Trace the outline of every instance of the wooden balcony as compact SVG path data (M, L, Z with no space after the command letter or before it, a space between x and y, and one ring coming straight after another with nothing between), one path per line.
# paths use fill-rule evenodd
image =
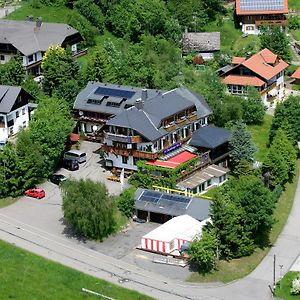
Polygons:
M288 22L287 20L283 19L279 20L256 20L255 22L256 26L267 25L272 25L287 26Z
M276 82L274 82L274 83L267 87L267 88L260 92L261 95L263 95L269 92L275 88L276 86Z
M175 130L176 128L176 124L173 124L169 125L164 127L164 128L167 132L171 132Z
M113 141L127 143L131 144L132 143L140 143L141 141L141 137L139 136L128 136L119 134L115 134L107 132L106 133L106 138Z
M195 114L189 114L191 115L187 115L189 116L187 117L190 122L196 121L197 119L197 115Z
M103 146L102 144L102 149L107 153L111 153L117 155L127 156L131 156L142 159L149 160L154 160L158 158L158 153L147 152L143 151L134 150L117 148L112 146L109 146L104 144Z
M176 122L176 123L178 126L182 126L186 124L187 121L186 118L180 118L182 119L178 119Z
M147 152L143 151L133 150L132 152L132 156L138 158L148 160L154 160L158 158L158 153Z

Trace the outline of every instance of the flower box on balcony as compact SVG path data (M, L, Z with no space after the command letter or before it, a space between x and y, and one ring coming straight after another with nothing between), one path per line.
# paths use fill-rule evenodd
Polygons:
M197 120L197 115L195 114L192 114L188 115L188 120L192 122L193 121Z
M175 130L176 126L175 124L170 124L164 127L167 132L171 132Z

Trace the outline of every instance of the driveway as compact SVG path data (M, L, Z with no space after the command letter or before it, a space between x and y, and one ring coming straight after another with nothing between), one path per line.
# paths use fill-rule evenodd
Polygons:
M67 234L65 226L62 222L61 199L58 188L48 181L44 185L47 195L44 200L37 200L24 197L12 205L0 210L0 239L10 242L20 247L94 276L123 286L127 288L134 289L158 299L197 299L204 300L221 299L232 300L272 299L269 287L273 282L273 255L276 254L277 259L275 267L276 275L276 280L291 268L300 253L300 220L297 216L300 206L300 186L298 182L294 205L291 214L285 227L277 242L260 264L249 276L230 284L190 284L180 280L181 276L169 276L178 271L170 266L157 266L157 269L150 269L152 255L132 249L130 253L126 255L127 251L138 241L138 235L148 228L138 227L136 234L132 231L133 236L126 231L119 236L111 237L106 245L102 246L93 242L87 242ZM80 171L71 174L75 177L88 177L100 180L104 177L102 172L92 165L92 160L97 161L98 157L90 149L88 153L89 160L84 166L80 166ZM111 190L118 190L120 184L112 182ZM125 243L125 248L119 249ZM283 265L282 269L280 274L280 265Z

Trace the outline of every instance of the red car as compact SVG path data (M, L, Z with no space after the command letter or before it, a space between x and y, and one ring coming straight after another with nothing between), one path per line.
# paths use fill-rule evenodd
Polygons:
M31 188L33 189L29 189L24 192L24 195L35 198L40 199L45 197L45 191L43 189L39 188Z

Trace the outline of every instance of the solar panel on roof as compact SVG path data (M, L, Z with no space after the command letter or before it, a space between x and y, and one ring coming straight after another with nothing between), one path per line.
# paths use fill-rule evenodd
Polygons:
M240 0L240 10L243 11L269 11L284 10L284 0Z
M184 203L188 203L190 202L190 198L188 198L172 194L164 194L161 199L163 200L164 199L168 200L173 201Z
M161 196L161 193L159 192L151 191L147 191L147 190L143 192L139 199L140 201L147 202L157 203L159 200Z
M110 88L104 87L99 87L95 90L94 94L99 95L103 95L115 97L119 97L128 99L132 97L136 92L134 91L122 90Z

